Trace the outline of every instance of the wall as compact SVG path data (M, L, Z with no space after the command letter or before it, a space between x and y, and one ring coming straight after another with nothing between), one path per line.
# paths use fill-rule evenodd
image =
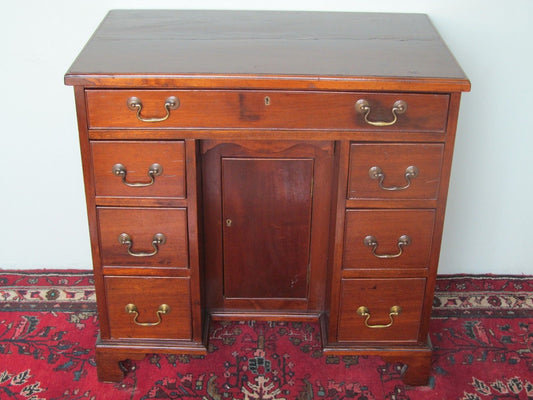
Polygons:
M533 272L529 246L531 241L533 170L529 157L533 147L533 129L531 123L533 107L532 51L533 25L530 20L533 15L533 2L529 0L496 1L492 0L459 0L349 1L287 0L256 3L238 0L222 2L198 0L194 2L153 0L149 2L95 0L88 2L54 0L32 1L4 3L0 20L0 31L3 42L0 69L2 79L0 95L1 140L0 149L0 268L90 268L91 263L72 88L63 86L63 74L108 10L114 8L149 8L254 9L407 12L427 12L472 82L472 92L463 95L442 250L440 273L483 273L516 274Z

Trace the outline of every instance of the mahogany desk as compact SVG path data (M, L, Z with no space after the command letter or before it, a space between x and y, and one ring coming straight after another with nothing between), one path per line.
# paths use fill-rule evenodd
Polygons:
M111 11L66 74L65 81L75 91L101 333L96 345L99 379L112 382L123 378L117 362L129 358L140 359L147 353L205 353L208 324L211 319L255 319L319 321L325 353L379 355L390 361L406 363L405 383L426 384L430 368L431 346L427 338L439 253L461 91L469 91L470 83L426 15L293 12L171 11Z

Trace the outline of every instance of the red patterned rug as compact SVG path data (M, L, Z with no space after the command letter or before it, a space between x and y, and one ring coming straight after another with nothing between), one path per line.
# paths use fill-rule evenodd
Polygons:
M97 382L94 354L98 323L95 311L95 298L92 275L84 271L57 272L49 271L14 272L0 271L0 399L114 399L178 399L229 400L242 399L287 400L336 399L379 400L464 399L468 400L533 399L533 277L499 276L442 276L438 281L430 333L434 349L432 376L429 387L407 387L400 379L400 365L388 364L377 357L352 357L325 356L320 352L318 326L306 323L277 323L258 322L236 323L215 323L211 328L209 354L204 357L164 355L149 355L142 361L125 363L126 377L120 384L106 384Z

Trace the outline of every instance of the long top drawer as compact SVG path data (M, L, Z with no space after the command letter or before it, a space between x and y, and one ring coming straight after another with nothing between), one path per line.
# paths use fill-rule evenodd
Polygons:
M265 129L302 129L325 130L444 132L446 127L449 96L444 94L333 92L214 90L98 90L86 90L89 128L96 129L125 128L154 129L162 128Z

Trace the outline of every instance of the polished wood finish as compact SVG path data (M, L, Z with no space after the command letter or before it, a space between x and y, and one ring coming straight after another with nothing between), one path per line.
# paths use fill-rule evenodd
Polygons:
M338 339L339 342L354 341L363 341L369 344L373 342L402 343L416 343L419 339L419 331L426 279L422 278L378 279L344 279L341 283L341 302ZM394 317L392 325L387 328L369 328L364 325L365 318L356 314L357 309L362 306L367 307L371 316L368 321L368 325L387 325L390 321L389 314L391 307L396 306L402 307L399 315Z
M402 199L431 200L437 198L443 158L444 145L423 143L417 144L400 143L384 144L352 143L350 147L350 159L348 183L348 199L353 200L370 199L395 200ZM380 167L385 177L382 185L387 188L405 186L407 182L405 178L406 169L411 166L418 167L418 176L410 178L411 183L408 189L392 191L382 189L379 185L379 180L371 179L368 171L375 166Z
M94 168L96 197L151 197L186 198L185 183L185 145L183 141L164 142L144 141L107 141L103 142L91 142L91 148ZM120 176L113 174L112 169L115 164L122 164L127 171L126 182L131 183L150 183L149 170L153 163L161 164L162 170L161 175L155 176L153 185L132 187L123 183Z
M93 129L136 128L146 127L146 123L137 118L137 113L127 107L127 100L132 97L140 98L143 106L141 116L145 118L166 116L164 105L166 99L175 95L179 100L179 108L171 111L168 119L157 124L153 128L209 128L240 129L247 128L270 129L350 130L429 132L443 132L446 125L448 102L448 95L367 93L311 92L243 91L231 91L135 90L87 90L88 126ZM370 120L389 121L393 119L391 110L396 100L404 100L408 106L406 113L398 115L398 122L393 126L375 127L365 122L361 114L357 113L355 103L360 99L367 99L371 107Z
M307 292L311 221L313 159L296 159L234 158L222 157L222 203L223 233L224 297L229 298L307 298Z
M427 17L419 14L292 12L214 11L149 11L132 10L128 11L111 11L66 74L66 83L71 85L121 87L133 87L258 88L287 89L289 80L292 89L374 90L454 92L469 90L470 83Z
M101 252L102 265L141 266L159 266L179 268L188 268L188 256L187 209L145 208L105 208L98 208L99 233ZM127 246L119 242L118 237L123 233L130 235L133 245L131 251L137 253L145 252L149 253L154 251L152 244L154 235L160 233L164 234L166 238L166 243L158 245L158 253L149 257L138 257L128 254Z
M101 335L95 345L99 380L116 381L123 377L118 361L142 358L147 352L205 354L210 319L247 319L317 321L320 325L324 352L331 354L379 355L388 361L405 363L404 382L415 385L426 384L430 373L431 345L427 340L461 92L470 90L469 81L425 15L407 14L215 11L111 11L65 76L65 83L75 86L75 92ZM145 182L150 179L146 172L152 163L161 163L164 172L148 187L128 187L111 170L116 162L125 165L129 182ZM117 237L124 232L131 235L133 252L151 252L154 233L165 233L167 240L152 257L131 256ZM165 118L165 100L172 95L179 99L179 105L161 122L142 122L126 103L131 96L142 100L141 118ZM414 164L420 172L403 190L385 190L369 176L369 168L379 166L384 174L383 187L406 186L405 170ZM377 258L363 240L370 234L379 241L376 254L397 254L399 236L410 235L411 242L397 258ZM139 308L138 322L157 322L157 308L166 303L171 309L157 326L138 326L124 307L131 302ZM364 304L370 311L369 325L389 325L390 306L399 305L402 310L389 327L369 328L356 310ZM391 125L366 122L393 122L392 106L398 99L407 102L407 110ZM359 99L366 99L371 109L366 118L354 107Z
M255 141L225 143L227 142L202 141L205 246L206 262L206 275L210 277L206 282L206 304L208 308L277 310L323 310L326 274L328 221L329 217L333 146L331 142Z
M110 328L109 337L114 339L131 338L191 339L191 312L189 278L154 277L150 279L144 279L140 277L119 277L114 276L104 278L107 295L110 321ZM138 323L156 323L158 319L156 313L160 305L167 304L170 308L170 312L161 316L161 324L154 326L142 326L134 322L134 316L126 312L125 307L128 303L138 306Z
M434 229L435 211L430 209L404 210L351 209L346 211L344 256L343 269L374 268L397 268L401 269L410 268L429 268L432 234ZM403 247L401 256L393 258L378 258L372 252L372 248L364 244L365 237L372 236L377 240L378 245L375 251L376 255L395 255L399 253L398 242L403 235L407 235L411 240L410 244Z

